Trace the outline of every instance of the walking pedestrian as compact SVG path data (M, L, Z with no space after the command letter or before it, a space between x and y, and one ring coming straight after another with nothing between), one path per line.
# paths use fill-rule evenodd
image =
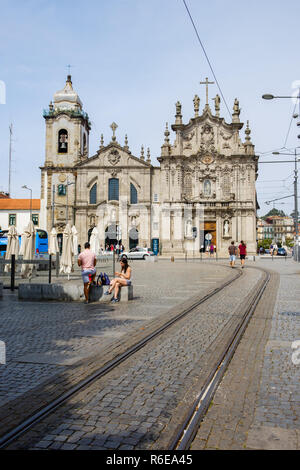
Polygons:
M91 283L95 281L94 280L96 275L96 268L95 270L96 262L96 258L95 254L90 249L90 243L86 242L84 246L84 251L79 254L78 259L78 266L80 266L82 271L82 277L84 285L84 289L85 301L84 303L89 303L89 291Z
M239 251L241 263L241 267L244 268L246 253L247 255L246 245L242 239L239 246Z
M212 243L210 246L210 257L214 255L214 246Z
M234 241L231 241L231 245L228 248L229 255L230 259L230 265L233 269L234 266L237 252L237 249L234 243Z

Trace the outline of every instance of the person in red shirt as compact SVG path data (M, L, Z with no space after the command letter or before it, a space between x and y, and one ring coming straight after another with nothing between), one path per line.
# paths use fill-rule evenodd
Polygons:
M239 246L239 252L241 263L241 267L244 268L246 253L247 255L246 245L242 239Z

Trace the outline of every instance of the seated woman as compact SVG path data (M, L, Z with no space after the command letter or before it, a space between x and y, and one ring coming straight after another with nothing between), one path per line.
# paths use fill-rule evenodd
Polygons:
M121 268L121 272L115 272L116 278L112 279L110 283L110 287L107 292L106 291L104 295L110 295L114 289L114 295L112 299L113 304L114 303L119 302L118 295L119 291L122 286L130 286L131 284L131 268L128 264L128 260L126 256L124 254L121 258L120 262Z

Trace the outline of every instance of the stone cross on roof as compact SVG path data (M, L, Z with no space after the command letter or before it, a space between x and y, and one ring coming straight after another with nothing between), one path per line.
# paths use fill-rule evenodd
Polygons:
M205 82L200 82L200 84L205 84L206 86L206 106L208 106L208 86L209 84L213 84L216 82L209 82L207 76Z
M115 142L116 140L115 132L118 127L118 125L114 122L113 122L110 127L111 127L111 128L113 132L112 141Z

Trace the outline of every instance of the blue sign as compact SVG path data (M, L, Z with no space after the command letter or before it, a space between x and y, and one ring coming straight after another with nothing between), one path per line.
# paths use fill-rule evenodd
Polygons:
M153 238L152 241L152 250L156 256L157 254L158 256L159 250L159 239L157 238Z

